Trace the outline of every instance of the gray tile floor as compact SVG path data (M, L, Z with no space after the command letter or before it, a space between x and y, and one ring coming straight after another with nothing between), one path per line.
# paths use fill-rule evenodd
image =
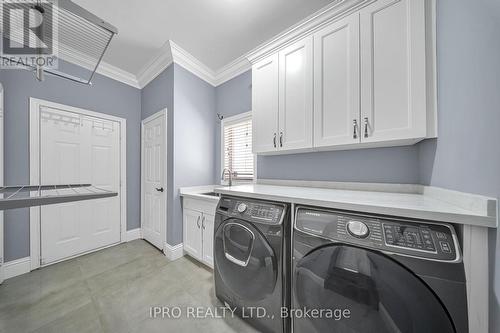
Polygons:
M165 256L145 241L137 240L40 269L6 281L0 287L0 332L69 332L73 333L92 332L256 332L239 318L227 317L223 319L206 318L202 319L186 318L187 307L200 307L204 309L222 307L221 303L215 298L212 271L190 259L184 258L174 261L168 261ZM183 314L180 319L150 317L150 306L176 306L181 308Z

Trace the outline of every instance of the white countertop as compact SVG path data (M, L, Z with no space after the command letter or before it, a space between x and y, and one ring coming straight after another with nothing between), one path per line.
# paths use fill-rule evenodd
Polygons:
M460 205L439 199L432 195L413 193L397 193L338 189L305 187L283 186L256 184L248 184L229 187L214 188L215 193L244 197L307 205L346 210L357 212L380 214L444 222L491 227L497 227L496 217L471 209L465 209L466 205Z

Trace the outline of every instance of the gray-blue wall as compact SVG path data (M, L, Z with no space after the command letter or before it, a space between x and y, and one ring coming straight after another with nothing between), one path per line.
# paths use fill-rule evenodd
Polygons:
M496 0L438 0L437 27L438 37L438 103L439 135L437 140L430 140L419 144L420 180L423 184L427 184L500 198L500 9L500 2ZM490 258L490 332L500 332L500 246L498 229L491 229L489 233Z
M439 138L435 140L426 140L416 145L407 147L312 153L277 156L258 156L258 178L314 180L407 183L420 183L500 198L500 2L493 0L439 0L437 13L438 93ZM247 72L216 88L217 111L227 115L237 114L251 109L251 73ZM489 234L491 295L490 302L490 332L500 332L500 241L500 230L491 229ZM218 155L221 149L217 145Z
M331 152L317 152L311 153L274 156L257 156L257 168L258 178L265 179L284 179L373 182L410 183L418 183L418 150L416 146L398 147ZM216 88L216 112L227 117L249 111L251 110L251 92L252 76L250 70L221 85ZM215 182L220 184L220 121L217 121L216 132Z
M179 65L175 65L174 96L174 189L174 212L173 225L167 234L169 244L174 245L182 243L182 214L181 201L178 192L179 188L183 187L213 184L215 148L216 144L214 135L216 119L215 110L215 88Z
M215 112L225 117L229 117L235 115L246 112L251 111L252 105L251 89L252 87L252 75L251 71L246 71L246 72L216 87L215 92ZM215 160L214 162L215 176L214 180L215 184L220 184L221 180L221 159L220 144L221 136L220 130L221 124L220 120L216 117L215 136L216 143L215 148Z
M265 179L310 180L355 182L370 182L403 183L409 184L418 183L418 150L416 146L397 147L329 152L317 152L293 155L271 156L259 156L257 164L258 178Z
M28 120L29 110L29 98L33 97L99 112L120 117L127 119L127 229L139 228L140 190L140 90L97 74L91 87L47 75L46 80L42 83L36 81L31 72L19 70L0 70L0 82L4 85L5 97L5 138L5 185L29 184ZM5 211L4 238L5 262L29 256L29 213L27 209Z

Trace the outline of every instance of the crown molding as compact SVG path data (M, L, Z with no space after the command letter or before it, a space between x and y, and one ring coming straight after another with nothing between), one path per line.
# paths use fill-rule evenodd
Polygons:
M296 41L309 35L335 20L347 15L377 0L337 0L321 9L303 20L292 26L246 54L247 58L252 64L282 49Z
M140 88L135 75L110 64L105 62L101 61L96 71L96 73L100 74L115 80L126 84L131 86L135 88ZM63 60L81 67L88 70L93 71L95 64L95 59L91 59L86 55L78 51L73 49L66 46L64 50L59 50L59 57Z
M192 73L209 83L213 86L216 86L215 81L215 72L196 58L176 44L174 41L170 40L169 43L170 44L173 62L181 66Z
M128 85L138 89L142 88L141 87L135 75L110 64L105 62L101 62L96 72L100 74L110 78Z
M223 67L217 71L214 80L215 86L218 86L245 72L251 69L251 64L245 56L242 56Z
M169 41L163 45L159 54L143 67L139 72L137 76L137 80L138 84L141 89L143 88L160 74L170 65L173 63L173 59Z
M143 88L165 70L171 63L176 63L213 86L216 87L249 70L252 64L304 37L309 35L333 21L360 9L377 0L336 0L318 11L269 40L217 70L213 70L182 48L172 40L168 40L162 47L156 56L149 62L135 75L104 62L103 61L96 72L139 89ZM92 62L76 51L61 57L63 59L91 70Z
M137 76L137 81L140 88L144 87L166 69L170 64L175 63L202 79L208 83L215 87L229 80L250 69L251 65L245 56L241 56L227 65L216 71L213 70L196 58L173 41L169 40L162 48L158 56L151 61L141 70Z

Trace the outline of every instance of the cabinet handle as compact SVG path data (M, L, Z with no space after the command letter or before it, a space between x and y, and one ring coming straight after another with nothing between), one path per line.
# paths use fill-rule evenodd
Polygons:
M197 225L199 229L200 227L200 216L198 216L197 221Z
M280 147L283 147L283 133L281 130L280 134L280 138L279 139L280 143Z
M353 121L353 139L357 139L358 138L357 129L358 126L357 121L355 118Z
M368 131L369 121L368 117L365 117L364 120L364 137L367 138L369 137Z
M276 142L276 138L277 134L275 133L274 132L273 143L275 149L277 146Z
M205 223L204 225L205 220L205 216L203 216L202 221L202 229L205 230Z

